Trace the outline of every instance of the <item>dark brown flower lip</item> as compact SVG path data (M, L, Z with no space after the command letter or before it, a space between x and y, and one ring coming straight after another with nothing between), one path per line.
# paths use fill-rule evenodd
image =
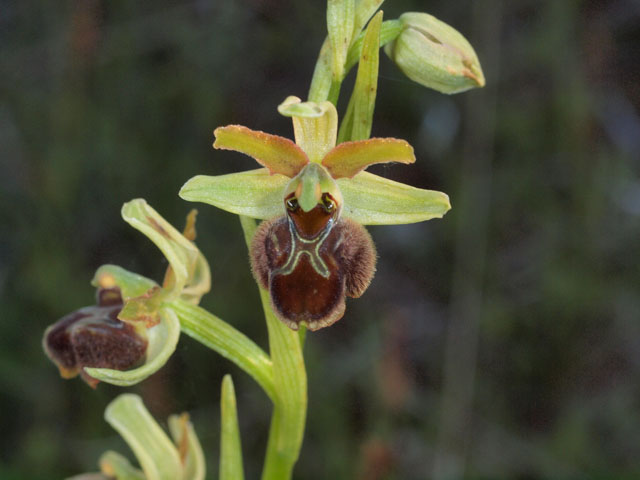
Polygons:
M63 378L73 378L79 374L93 388L99 382L84 372L84 367L108 368L118 370L126 370L139 364L146 356L147 339L142 337L131 324L120 321L117 317L123 306L120 289L97 289L97 305L81 308L63 317L45 331L43 342L45 353L57 366Z

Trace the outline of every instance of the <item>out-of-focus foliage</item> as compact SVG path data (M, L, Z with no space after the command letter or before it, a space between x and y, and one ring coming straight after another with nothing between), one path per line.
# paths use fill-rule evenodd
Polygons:
M336 327L306 336L310 393L307 432L295 478L425 479L450 471L465 472L466 478L633 478L640 475L640 268L640 62L640 9L634 0L541 2L530 0L448 1L386 0L385 19L424 9L464 33L480 56L487 83L486 88L447 98L409 81L383 55L372 136L404 138L416 147L416 166L375 166L374 172L415 186L449 192L453 209L444 220L392 228L370 227L380 255L378 273L366 296L350 304L345 317ZM176 196L181 185L195 174L215 175L253 168L252 159L211 149L213 128L232 123L291 137L290 122L274 110L287 95L305 96L325 30L323 2L265 1L52 2L0 2L0 429L0 478L51 479L95 469L94 461L106 449L122 450L123 443L102 420L101 411L122 389L102 384L93 392L80 382L63 382L41 351L40 339L45 327L92 296L91 277L98 266L109 262L158 279L167 267L158 251L120 220L121 204L141 196L178 225L191 207ZM190 411L212 473L218 470L219 386L224 373L231 372L235 380L246 476L256 479L263 459L270 403L255 384L231 364L182 335L176 354L162 370L135 388L156 419L175 411ZM237 217L203 205L199 214L198 244L211 264L213 288L201 302L266 347L266 332Z

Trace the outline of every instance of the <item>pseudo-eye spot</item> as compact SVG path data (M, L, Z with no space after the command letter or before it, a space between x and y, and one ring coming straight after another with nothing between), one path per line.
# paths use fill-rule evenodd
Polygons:
M312 331L331 325L344 315L346 295L355 298L362 296L374 275L376 259L375 248L368 232L358 223L340 217L342 197L335 182L322 166L311 162L288 184L284 194L285 215L262 223L259 227L252 242L251 261L254 275L262 287L269 290L272 305L277 316L292 329L297 329L302 322Z

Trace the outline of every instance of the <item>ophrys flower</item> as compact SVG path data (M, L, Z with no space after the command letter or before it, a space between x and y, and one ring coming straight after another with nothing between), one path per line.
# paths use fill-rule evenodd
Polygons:
M234 213L268 221L261 224L253 240L251 256L254 274L262 287L269 290L273 308L281 320L295 330L303 322L311 331L328 326L343 316L346 296L359 297L370 283L375 267L375 250L370 237L362 225L411 223L443 216L450 207L448 197L444 193L416 188L364 172L369 165L389 162L414 163L413 147L403 140L391 138L375 138L336 145L337 129L337 112L331 103L300 102L297 97L290 97L278 108L281 114L292 117L296 141L235 125L216 128L214 148L244 152L266 168L221 176L195 176L184 185L179 195L186 200L205 202Z

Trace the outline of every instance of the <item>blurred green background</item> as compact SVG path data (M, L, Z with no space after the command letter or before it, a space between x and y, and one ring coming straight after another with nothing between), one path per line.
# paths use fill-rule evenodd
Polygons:
M640 16L639 1L517 0L388 0L383 7L387 20L411 10L428 11L460 30L476 48L487 78L487 88L450 97L426 90L406 79L385 56L382 60L373 135L405 138L416 148L417 164L376 167L373 172L414 185L448 192L454 209L442 220L405 226L369 228L379 251L378 275L362 299L349 301L345 317L332 327L307 336L306 353L310 387L307 433L295 479L531 479L640 478ZM75 308L92 303L94 293L89 281L99 265L110 262L160 280L167 264L155 246L119 219L121 203L141 196L177 226L192 206L176 197L180 186L194 174L222 174L256 167L251 158L211 149L213 128L234 122L292 138L291 121L277 114L276 107L287 95L305 96L325 29L323 1L267 0L126 1L80 0L63 2L0 0L0 479L54 479L95 469L98 456L109 447L133 457L124 443L102 419L104 406L122 390L102 383L95 392L79 380L63 381L40 349L44 328ZM169 413L189 410L206 451L210 478L217 478L220 381L230 371L236 383L247 478L259 478L271 409L266 395L235 366L183 335L175 355L161 371L136 388L155 417L164 423ZM266 331L238 220L232 215L200 204L198 243L213 267L213 288L202 304L266 347Z

